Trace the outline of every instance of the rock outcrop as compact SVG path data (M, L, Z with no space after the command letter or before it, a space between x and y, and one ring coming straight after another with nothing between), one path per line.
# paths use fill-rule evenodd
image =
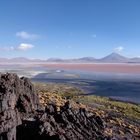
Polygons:
M34 88L33 86L29 80L30 79L24 78L19 79L19 78L17 75L13 74L1 74L0 77L0 139L5 140L15 140L16 138L16 128L17 126L22 124L22 120L23 120L26 118L28 118L36 112L34 111L38 108L39 102L37 95L36 96Z
M40 107L39 100L37 95L32 84L29 79L25 78L19 78L16 74L12 74L6 73L8 74L1 74L0 77L0 140L29 140L33 139L40 140L78 140L102 140L106 139L103 133L104 127L104 123L99 116L97 116L81 108L75 109L71 107L70 102L66 102L65 105L60 108L60 111L57 111L57 108L55 104L50 104L45 107L45 110Z

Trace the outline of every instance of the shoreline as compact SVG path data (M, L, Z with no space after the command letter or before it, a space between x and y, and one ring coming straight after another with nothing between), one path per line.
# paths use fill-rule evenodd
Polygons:
M81 96L96 96L101 98L104 97L102 98L107 98L111 101L115 101L119 102L132 104L135 105L140 105L140 103L134 101L124 100L123 100L123 98L121 99L117 99L117 97L115 98L109 96L94 94L90 94L86 93L86 91L82 88L76 85L70 84L71 83L67 83L67 85L76 87L83 91L85 93L78 95ZM37 81L33 79L30 80L34 83L38 83L36 84L40 83L43 84L41 83L46 84L50 84L50 83L55 85L56 84L56 85L61 84L65 84L63 83L58 83L60 82L56 83L53 82L47 81L49 82L43 81ZM124 99L126 98L124 96Z
M72 70L78 70L90 72L108 72L108 73L112 72L117 73L121 73L140 74L140 65L136 64L125 64L127 63L123 64L107 64L109 63L103 64L104 63L100 64L95 63L93 64L65 64L59 63L61 64L45 64L41 65L43 64L39 65L47 68L57 69Z
M46 69L46 68L50 69L54 69L71 70L79 70L85 72L96 72L117 73L121 73L136 74L140 74L140 63L4 63L0 63L0 67L3 68L7 68L13 66L13 67L24 68L28 69L31 68L36 68L41 67Z
M135 105L140 105L140 103L138 103L131 101L127 101L119 99L111 98L112 97L103 96L104 97L110 98L109 99L110 101L114 101L118 102L127 103ZM102 97L102 96L98 96L101 97Z

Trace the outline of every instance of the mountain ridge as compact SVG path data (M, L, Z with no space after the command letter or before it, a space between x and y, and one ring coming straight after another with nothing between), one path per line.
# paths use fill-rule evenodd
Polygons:
M140 58L138 57L134 57L132 58L126 57L118 53L112 53L104 57L98 59L94 57L89 57L73 58L69 59L55 58L42 59L32 59L24 57L7 58L0 58L0 62L12 63L17 62L21 62L26 63L31 62L29 63L33 62L52 63L140 63Z

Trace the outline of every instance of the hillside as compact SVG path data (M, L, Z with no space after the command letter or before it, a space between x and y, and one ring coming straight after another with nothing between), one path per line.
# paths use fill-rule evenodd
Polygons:
M126 139L127 140L133 139L131 140L139 140L140 138L140 105L136 105L134 104L128 103L112 100L106 97L92 96L94 95L86 96L84 95L82 90L76 88L76 87L65 84L56 84L50 83L46 84L40 83L35 83L35 86L39 95L40 100L42 105L48 104L48 103L52 102L56 104L58 111L60 110L60 107L64 105L68 98L73 108L83 108L93 113L98 116L100 116L104 123L104 127L105 127L104 131L104 135L106 135L108 139L122 140Z
M121 110L122 106L119 102L117 103L104 98L96 97L87 99L84 95L79 97L79 94L82 94L82 91L76 87L64 84L48 84L48 85L41 83L33 85L29 79L23 77L21 78L14 74L1 74L0 77L0 116L0 140L29 140L33 139L40 140L86 140L109 140L118 139L116 140L130 139L139 140L140 136L139 117L134 119L133 116L126 115L126 117ZM136 105L129 105L128 103L127 107L133 109L134 113L137 112L136 116L139 116L140 107Z
M103 121L100 116L98 116L80 107L76 109L71 106L68 100L61 106L58 112L57 107L53 102L46 104L42 107L39 100L33 85L27 78L20 78L14 74L0 74L0 94L1 100L0 105L1 103L0 110L0 140L32 140L30 139L39 140L69 140L73 139L75 140L82 139L80 140L89 139L105 139L104 130L104 126ZM54 95L53 97L54 101L56 98ZM42 96L42 98L47 99Z

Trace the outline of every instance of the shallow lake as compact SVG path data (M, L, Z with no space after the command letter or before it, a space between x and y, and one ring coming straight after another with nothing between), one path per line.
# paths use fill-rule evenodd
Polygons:
M96 72L92 73L87 72L89 73L78 71L65 71L57 70L50 73L41 73L37 75L32 78L32 81L39 82L45 82L62 83L73 84L71 85L77 86L84 90L87 95L93 95L106 96L115 99L120 100L137 103L140 103L140 75L138 74L132 74L112 73L100 73Z

